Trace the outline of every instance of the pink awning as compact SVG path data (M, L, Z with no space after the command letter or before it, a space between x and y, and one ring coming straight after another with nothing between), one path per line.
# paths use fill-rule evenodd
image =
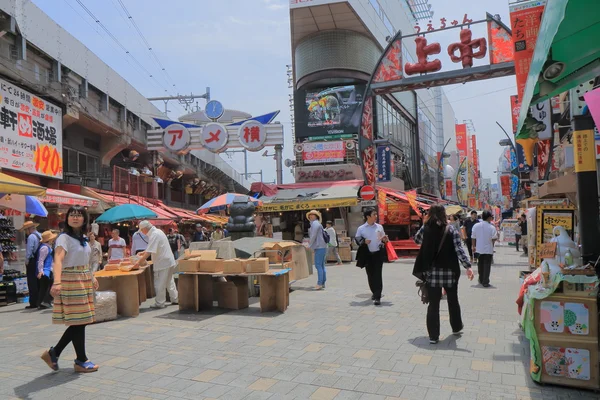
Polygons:
M39 197L40 201L49 203L60 204L65 204L70 206L77 205L87 207L97 207L99 204L99 200L89 197L68 192L61 190L48 188L46 191L46 195Z

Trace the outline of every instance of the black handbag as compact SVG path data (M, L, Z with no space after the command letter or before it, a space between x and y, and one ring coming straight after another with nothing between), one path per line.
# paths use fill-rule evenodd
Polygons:
M429 304L429 289L427 279L428 275L429 274L425 273L422 275L422 279L417 280L415 284L418 289L417 293L421 299L423 304ZM448 231L448 225L445 230L441 240L436 254L433 259L429 270L431 270L441 250L446 238Z

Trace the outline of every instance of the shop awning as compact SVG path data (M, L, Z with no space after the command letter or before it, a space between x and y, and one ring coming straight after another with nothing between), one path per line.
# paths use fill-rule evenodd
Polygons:
M393 198L407 202L409 201L408 198L405 193L401 192L398 192L387 188L379 187L378 190L383 190L386 194L387 195ZM422 208L426 210L432 207L428 204L421 201L417 201L417 205Z
M100 202L99 200L81 195L79 195L61 190L48 188L46 191L46 195L38 197L41 201L49 203L69 205L69 206L78 205L86 207L98 207Z
M357 194L360 187L363 183L362 181L343 181L341 182L317 182L306 184L278 185L274 195L260 197L264 204L256 209L260 212L306 211L313 209L317 209L332 208L354 206L358 205L358 199Z
M596 4L587 0L553 0L548 2L545 8L521 104L517 133L523 126L530 106L557 95L576 86L581 83L593 79L600 74L600 42L596 39L600 37L600 7ZM548 80L543 77L544 71L548 66L559 62L564 64L564 69L558 77Z
M15 194L27 195L36 196L44 196L46 193L46 188L39 186L17 178L11 176L0 171L0 193Z
M546 182L543 186L539 187L538 193L540 198L545 198L561 196L565 196L571 193L577 193L577 182L575 174L568 174Z
M135 203L135 202L126 197L111 194L103 193L93 189L85 187L81 187L81 194L84 196L96 199L100 201L100 207L106 210L117 205L125 204L130 203Z

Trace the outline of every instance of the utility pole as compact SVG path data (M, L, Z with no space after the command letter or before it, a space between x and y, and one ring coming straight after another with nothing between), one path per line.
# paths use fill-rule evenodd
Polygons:
M210 87L206 87L206 93L201 95L195 95L192 93L189 95L183 95L160 97L149 98L146 100L153 101L163 101L165 106L165 114L169 113L168 112L167 105L170 100L176 100L182 105L183 105L186 110L193 104L195 99L204 98L208 103L210 100Z

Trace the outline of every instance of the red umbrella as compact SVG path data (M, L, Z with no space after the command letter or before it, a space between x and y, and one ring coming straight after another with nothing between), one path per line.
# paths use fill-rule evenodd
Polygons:
M227 193L216 197L210 200L201 206L197 211L198 214L202 214L207 213L213 211L218 211L223 209L227 206L233 203L237 197L241 197L245 198L249 201L253 202L257 206L263 205L261 201L251 196L235 193Z

